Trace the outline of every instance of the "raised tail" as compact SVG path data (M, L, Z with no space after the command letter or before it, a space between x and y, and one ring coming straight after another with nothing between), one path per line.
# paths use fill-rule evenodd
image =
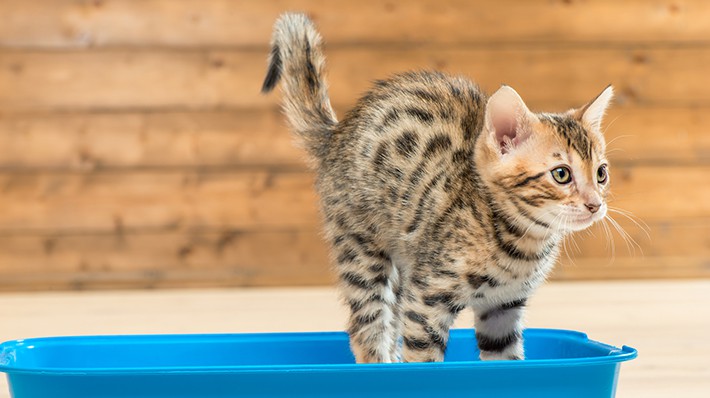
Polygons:
M262 93L269 93L282 79L283 108L293 130L300 138L309 154L317 159L321 159L325 153L330 135L337 122L336 117L330 103L327 87L324 77L325 71L325 60L322 49L321 38L314 25L306 15L287 13L280 16L274 25L268 71L262 87Z

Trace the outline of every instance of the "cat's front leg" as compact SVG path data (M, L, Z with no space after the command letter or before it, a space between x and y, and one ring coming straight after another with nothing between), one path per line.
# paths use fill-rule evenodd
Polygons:
M521 298L499 303L474 307L476 336L481 360L519 360L524 359L523 341L522 336L523 324L522 319L527 298Z
M439 291L434 291L415 287L407 293L403 305L403 319L404 323L403 334L403 347L402 358L404 362L438 362L443 361L449 334L449 330L457 315L465 306L465 302L458 296L453 288Z

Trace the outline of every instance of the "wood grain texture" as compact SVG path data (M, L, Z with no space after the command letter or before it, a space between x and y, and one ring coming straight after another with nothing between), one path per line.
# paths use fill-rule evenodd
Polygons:
M710 109L702 107L686 107L624 108L612 106L605 119L605 134L608 144L608 154L613 164L620 163L629 165L641 163L652 163L668 165L679 164L708 164L710 160Z
M492 3L484 0L470 1L421 0L413 2L386 2L375 0L364 0L356 2L298 0L294 1L166 0L55 0L48 2L5 0L0 4L0 15L7 16L0 28L0 45L22 47L49 47L53 48L121 46L264 46L276 17L285 10L300 10L308 13L316 20L328 42L333 45L394 43L479 44L491 45L499 42L628 43L705 43L710 32L706 22L710 13L710 6L702 0L686 1L613 1L580 1L546 0L524 1L505 0Z
M300 229L187 229L177 228L153 231L147 230L89 233L63 231L27 234L0 235L0 291L59 289L110 289L132 287L144 288L226 286L266 286L332 284L334 276L330 269L327 248L316 225ZM650 222L648 235L629 221L619 217L620 224L634 239L638 246L627 246L618 233L613 231L610 242L600 226L593 228L590 234L582 233L574 237L574 244L569 240L553 275L555 279L689 278L710 276L707 259L710 255L710 224L708 218L682 223Z
M534 110L563 110L586 103L611 82L617 87L617 103L623 105L710 106L710 92L707 87L704 70L697 66L710 63L710 49L689 47L632 49L620 48L528 47L501 45L494 48L461 48L451 49L434 47L350 48L328 51L331 98L335 104L349 106L368 88L373 80L411 69L431 68L470 76L490 93L503 83L513 86ZM106 50L57 52L5 51L0 58L0 106L3 112L49 110L74 110L195 109L276 107L278 95L260 96L260 86L265 73L266 51L212 50Z
M306 165L305 153L297 147L281 113L276 110L235 110L222 111L140 112L97 112L6 114L0 117L0 171L87 171L125 169L224 168L249 167L305 169ZM659 164L670 165L708 164L710 160L710 108L642 108L627 107L612 109L607 117L605 133L609 144L609 154L612 165Z
M554 277L559 279L677 277L709 277L710 247L710 85L705 66L710 64L710 3L700 0L569 1L565 0L497 1L420 0L405 2L366 0L355 2L314 0L240 1L222 0L5 0L0 2L0 217L0 290L74 289L197 286L241 286L330 283L326 250L319 236L319 222L313 178L278 109L279 94L260 95L272 22L284 10L304 10L315 20L325 39L331 97L341 118L373 81L406 70L426 68L467 75L489 93L504 83L515 87L534 111L562 111L585 103L611 82L619 94L605 122L610 149L614 197L611 204L630 211L650 225L651 240L621 216L615 216L641 246L634 255L617 236L614 262L601 229L592 237L577 237L580 253L570 247L573 262L563 257Z
M0 236L0 290L18 290L122 288L131 287L144 288L190 286L265 286L331 284L332 280L325 248L319 234L315 227L305 230L291 229L235 230L231 229L213 230L207 229L187 231L145 231L103 234L74 234L63 232L56 234Z
M305 153L295 146L295 140L287 129L281 112L274 109L257 111L237 110L205 112L161 112L93 113L89 112L0 115L0 157L0 169L10 171L55 170L85 171L123 169L165 169L199 167L305 168Z
M0 232L73 230L102 231L173 228L177 226L189 228L215 227L246 228L268 227L279 228L319 224L312 174L304 172L231 171L170 171L164 172L142 171L99 173L22 173L0 174L0 188L4 193L0 200ZM710 188L707 166L641 166L631 168L623 167L611 170L613 181L613 196L610 205L630 211L644 220L681 220L710 215Z
M602 225L596 225L586 232L576 234L566 240L559 264L554 271L552 277L559 280L598 279L612 278L617 279L634 278L638 279L651 278L710 278L710 217L675 222L659 221L652 221L647 224L641 223L647 230L618 214L611 215L629 235L632 241L626 241L611 225L607 236Z
M165 172L138 171L137 172L76 174L72 173L13 173L0 176L0 189L5 193L0 199L0 232L25 231L112 231L148 229L219 227L238 228L279 228L319 224L312 174L301 172L238 171L212 172L188 171Z

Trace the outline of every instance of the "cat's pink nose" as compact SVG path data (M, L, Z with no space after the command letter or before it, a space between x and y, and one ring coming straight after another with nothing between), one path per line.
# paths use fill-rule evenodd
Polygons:
M584 206L592 213L596 213L599 209L601 206L601 204L593 203L588 203Z

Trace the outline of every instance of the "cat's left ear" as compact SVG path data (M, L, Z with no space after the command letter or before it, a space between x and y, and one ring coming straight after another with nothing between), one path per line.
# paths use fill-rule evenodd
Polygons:
M607 109L614 95L614 91L612 85L609 85L595 98L587 104L575 112L575 118L594 131L601 132L601 123Z
M485 125L486 129L489 133L489 140L493 148L501 154L505 154L514 150L530 137L532 130L530 125L532 120L536 119L517 92L509 86L504 85L489 98L486 108L485 121Z

